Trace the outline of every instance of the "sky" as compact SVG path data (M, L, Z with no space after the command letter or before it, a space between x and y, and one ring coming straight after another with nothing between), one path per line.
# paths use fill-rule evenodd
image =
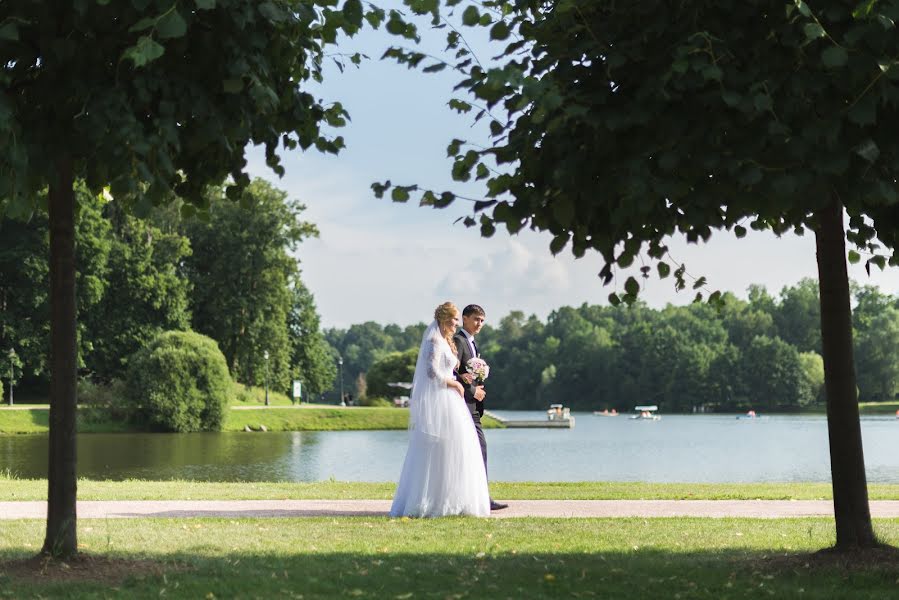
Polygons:
M420 208L415 197L403 205L375 198L370 185L383 180L476 195L478 188L452 182L446 148L453 137L487 143L484 128L471 126L471 118L448 109L457 77L450 72L427 75L379 58L395 40L382 31L364 33L341 44L340 53L362 52L370 57L359 68L349 65L342 74L334 65L326 69L325 82L309 91L327 102L340 101L352 120L335 133L344 136L347 146L338 156L296 151L281 152L286 175L280 179L266 167L261 148L248 149L249 174L267 179L307 206L302 218L317 224L321 237L304 241L296 252L305 282L314 295L324 329L369 321L404 325L431 320L435 306L449 299L459 306L475 302L486 309L488 322L495 322L515 309L544 320L550 312L562 306L606 304L609 293L623 290L624 281L640 266L618 271L614 282L604 287L597 274L604 264L596 252L575 260L568 248L555 257L549 252L550 235L526 230L511 237L502 226L492 238L481 238L478 230L453 221L470 213L471 205L461 200L445 209ZM739 241L729 232L715 232L707 244L688 244L680 236L669 240L670 255L694 277L707 276L707 290L730 291L743 298L750 283L763 285L774 294L805 277L817 277L814 237L751 232ZM653 277L645 281L640 298L653 307L692 302L694 291L675 292L673 277L662 280ZM899 269L872 270L870 278L860 264L850 266L850 277L862 284L876 285L885 292L899 296ZM420 27L426 51L440 54L444 33L433 31L423 21ZM481 58L494 54L483 40L470 40Z

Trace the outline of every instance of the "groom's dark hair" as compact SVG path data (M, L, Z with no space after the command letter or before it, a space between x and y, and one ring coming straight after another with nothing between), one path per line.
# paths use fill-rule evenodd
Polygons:
M482 307L476 304L469 304L463 309L462 316L466 317L473 315L484 317L486 317L486 313Z

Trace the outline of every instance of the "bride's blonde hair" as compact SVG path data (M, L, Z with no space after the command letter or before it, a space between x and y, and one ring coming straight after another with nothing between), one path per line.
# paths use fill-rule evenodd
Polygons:
M434 314L434 318L437 322L441 333L449 345L451 349L455 350L455 345L453 339L455 331L450 325L451 319L459 314L458 308L451 302L447 301L436 308Z

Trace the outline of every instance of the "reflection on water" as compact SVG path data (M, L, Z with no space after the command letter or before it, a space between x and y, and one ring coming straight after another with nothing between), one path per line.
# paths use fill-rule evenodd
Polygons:
M755 420L736 419L732 416L664 416L660 422L633 421L624 416L611 418L578 413L574 430L517 429L487 431L491 479L506 481L618 481L699 482L823 481L830 479L826 422L823 416L778 416ZM78 476L93 479L185 479L215 481L314 481L332 478L348 481L390 481L398 478L408 439L407 431L350 431L334 432L151 434L83 434L78 437ZM861 421L869 482L899 483L899 419L869 416ZM41 435L14 436L0 435L0 470L8 469L23 479L46 477L47 438ZM545 413L497 412L515 418L545 419Z

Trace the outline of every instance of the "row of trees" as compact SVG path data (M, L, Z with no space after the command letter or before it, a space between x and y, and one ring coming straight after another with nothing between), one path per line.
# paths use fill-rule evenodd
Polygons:
M690 412L696 410L737 411L752 408L768 411L789 410L823 402L824 371L822 362L817 281L806 279L784 288L776 298L761 286L751 286L747 301L726 293L720 310L706 303L653 310L639 302L629 307L595 306L563 307L550 314L546 322L516 310L482 331L478 342L484 356L494 366L488 384L491 406L501 408L538 409L558 400L578 410L608 409L629 410L636 404L658 404L664 412ZM856 286L854 318L860 398L872 401L893 400L899 391L899 312L899 300L869 286ZM324 332L330 343L343 354L349 375L366 382L368 395L392 395L388 382L409 381L423 324L403 328L367 322L344 330L330 329Z
M221 349L233 378L249 385L262 385L268 368L268 384L287 393L291 379L299 378L311 394L330 388L336 374L332 351L321 334L314 299L302 280L293 253L302 240L318 234L315 226L300 219L304 207L262 180L255 180L243 191L238 203L225 199L222 187L210 187L204 194L209 206L208 219L182 218L179 205L147 209L141 218L126 212L117 200L91 194L84 185L75 186L78 205L76 226L79 374L101 384L122 377L133 354L163 331L193 329L214 339ZM47 244L49 236L47 216L37 212L27 223L6 216L0 223L0 378L15 374L27 388L46 389L48 378L49 316Z

